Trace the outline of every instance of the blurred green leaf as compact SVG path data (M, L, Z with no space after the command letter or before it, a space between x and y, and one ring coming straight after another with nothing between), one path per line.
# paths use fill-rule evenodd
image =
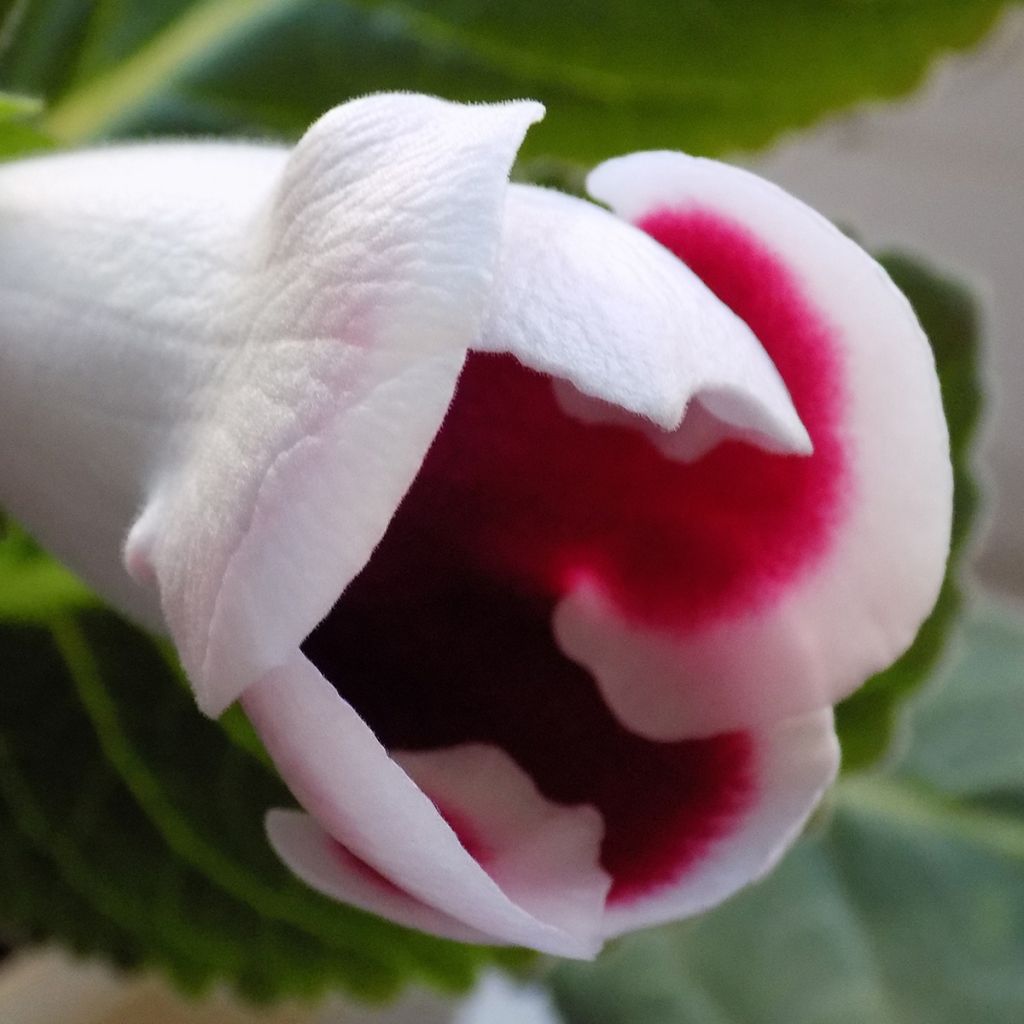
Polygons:
M35 151L47 149L53 145L52 140L36 126L35 120L42 110L42 103L38 98L19 94L0 91L0 160L28 154Z
M19 622L47 625L53 615L67 609L98 604L98 600L81 581L47 554L22 530L14 523L0 519L0 622Z
M53 148L54 144L51 138L32 124L15 120L0 123L0 161L26 156Z
M772 876L700 919L623 939L590 965L564 964L555 970L551 983L568 1024L755 1024L785 1020L786 1024L1018 1024L1024 1015L1024 800L997 806L980 798L991 790L1024 798L1024 746L1020 734L1024 657L1024 619L1011 611L975 610L960 637L960 650L943 684L916 697L911 717L916 729L901 772L893 776L863 774L839 782L827 831L802 841Z
M468 0L37 0L25 8L11 40L1 80L9 87L43 94L52 105L47 125L61 141L153 131L271 133L294 136L327 108L356 94L389 89L419 90L471 101L533 96L548 104L549 117L529 135L527 154L547 153L590 161L637 147L669 147L709 153L761 146L780 132L811 123L825 113L864 100L902 95L918 83L937 53L977 43L1005 5L997 0L723 0L688 3L600 4L528 0L499 4Z
M42 109L42 104L40 100L34 97L0 91L0 124L19 118L23 118L40 113Z
M915 702L908 726L914 740L900 765L904 773L949 794L978 801L1005 794L1024 796L1024 679L1024 610L1012 604L981 601L970 611L956 637L953 654L937 679Z
M909 299L931 343L935 356L949 431L954 474L954 515L951 553L939 601L909 650L890 668L875 676L836 709L837 730L842 744L844 771L860 770L882 758L890 747L902 704L929 676L944 648L945 639L956 620L961 601L958 577L962 556L977 507L977 492L970 466L971 447L982 404L978 370L980 354L979 319L973 299L963 287L905 254L886 254L879 260Z
M160 966L183 988L195 991L221 979L252 1000L316 995L341 986L365 998L384 998L413 978L449 989L465 988L481 962L521 963L522 954L474 949L412 933L321 897L295 879L270 851L261 826L266 809L293 801L272 770L230 740L218 725L201 717L158 645L108 612L96 608L55 614L48 629L0 625L0 660L5 672L0 704L0 920L26 937L60 939L82 952L102 953L122 964Z

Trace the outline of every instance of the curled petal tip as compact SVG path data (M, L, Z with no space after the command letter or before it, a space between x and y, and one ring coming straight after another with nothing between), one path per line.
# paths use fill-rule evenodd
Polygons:
M704 286L699 278L647 236L595 206L557 192L514 184L509 191L496 286L476 350L512 352L521 363L571 384L581 394L602 404L574 402L575 412L590 419L621 419L628 414L647 418L664 432L693 434L692 424L683 424L688 405L696 401L717 425L718 438L737 435L779 451L808 451L811 443L781 379L750 329Z

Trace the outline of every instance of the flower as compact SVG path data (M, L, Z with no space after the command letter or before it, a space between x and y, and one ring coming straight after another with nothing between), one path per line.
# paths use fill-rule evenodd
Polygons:
M115 146L30 160L0 168L0 405L7 434L0 472L7 507L123 611L172 635L203 710L216 715L239 698L303 809L270 811L267 834L280 856L315 889L414 927L463 940L516 943L567 956L591 957L609 935L704 910L768 870L798 833L838 768L831 705L905 650L938 593L948 544L952 496L948 444L931 353L909 306L876 263L820 216L751 173L673 152L639 153L604 163L589 176L589 192L611 209L507 180L512 159L539 105L462 106L410 94L353 100L322 117L295 147L199 142Z

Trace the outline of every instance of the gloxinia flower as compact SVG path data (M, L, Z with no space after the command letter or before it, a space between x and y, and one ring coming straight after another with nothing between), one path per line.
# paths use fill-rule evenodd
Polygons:
M672 152L638 153L598 166L588 188L608 209L554 192L507 183L510 163L539 105L460 106L412 94L357 99L325 115L291 151L267 145L193 142L116 146L31 160L0 168L0 411L0 490L9 510L131 617L172 634L203 711L216 715L239 698L303 809L269 812L269 841L294 871L321 892L435 934L590 957L607 936L707 909L768 869L799 831L838 767L831 706L908 647L943 578L952 507L948 444L931 353L908 303L865 252L797 200L745 171Z

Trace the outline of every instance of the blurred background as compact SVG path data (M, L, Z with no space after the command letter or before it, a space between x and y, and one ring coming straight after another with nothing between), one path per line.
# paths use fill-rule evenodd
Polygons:
M975 463L984 481L987 518L977 532L972 564L982 582L1007 594L1024 594L1024 550L1020 518L1024 505L1024 363L1022 265L1024 254L1024 11L1011 9L1001 18L995 31L967 55L938 61L921 87L901 103L864 105L803 132L784 137L762 153L738 159L840 222L853 225L864 243L873 248L897 247L926 255L970 285L985 318L981 367L985 390L984 420Z
M386 88L418 90L470 101L532 95L548 104L549 118L530 135L517 175L571 189L590 163L635 148L677 148L733 159L779 183L848 229L884 260L915 306L936 349L958 462L957 551L939 610L910 655L838 710L846 767L829 806L774 875L705 917L618 941L593 965L563 964L428 941L294 889L265 852L256 824L278 792L276 780L248 756L236 725L200 724L161 648L96 607L9 524L0 558L0 933L10 950L0 965L0 1020L10 1022L286 1022L656 1024L1015 1024L1024 1019L1024 478L1024 279L1024 9L1014 4L925 0L678 0L674 3L390 2L323 0L33 0L0 3L0 88L9 92L0 147L6 156L118 137L221 134L293 139L323 110L353 95ZM103 692L83 686L80 662L55 624L74 621ZM227 822L189 796L212 782L232 812Z

